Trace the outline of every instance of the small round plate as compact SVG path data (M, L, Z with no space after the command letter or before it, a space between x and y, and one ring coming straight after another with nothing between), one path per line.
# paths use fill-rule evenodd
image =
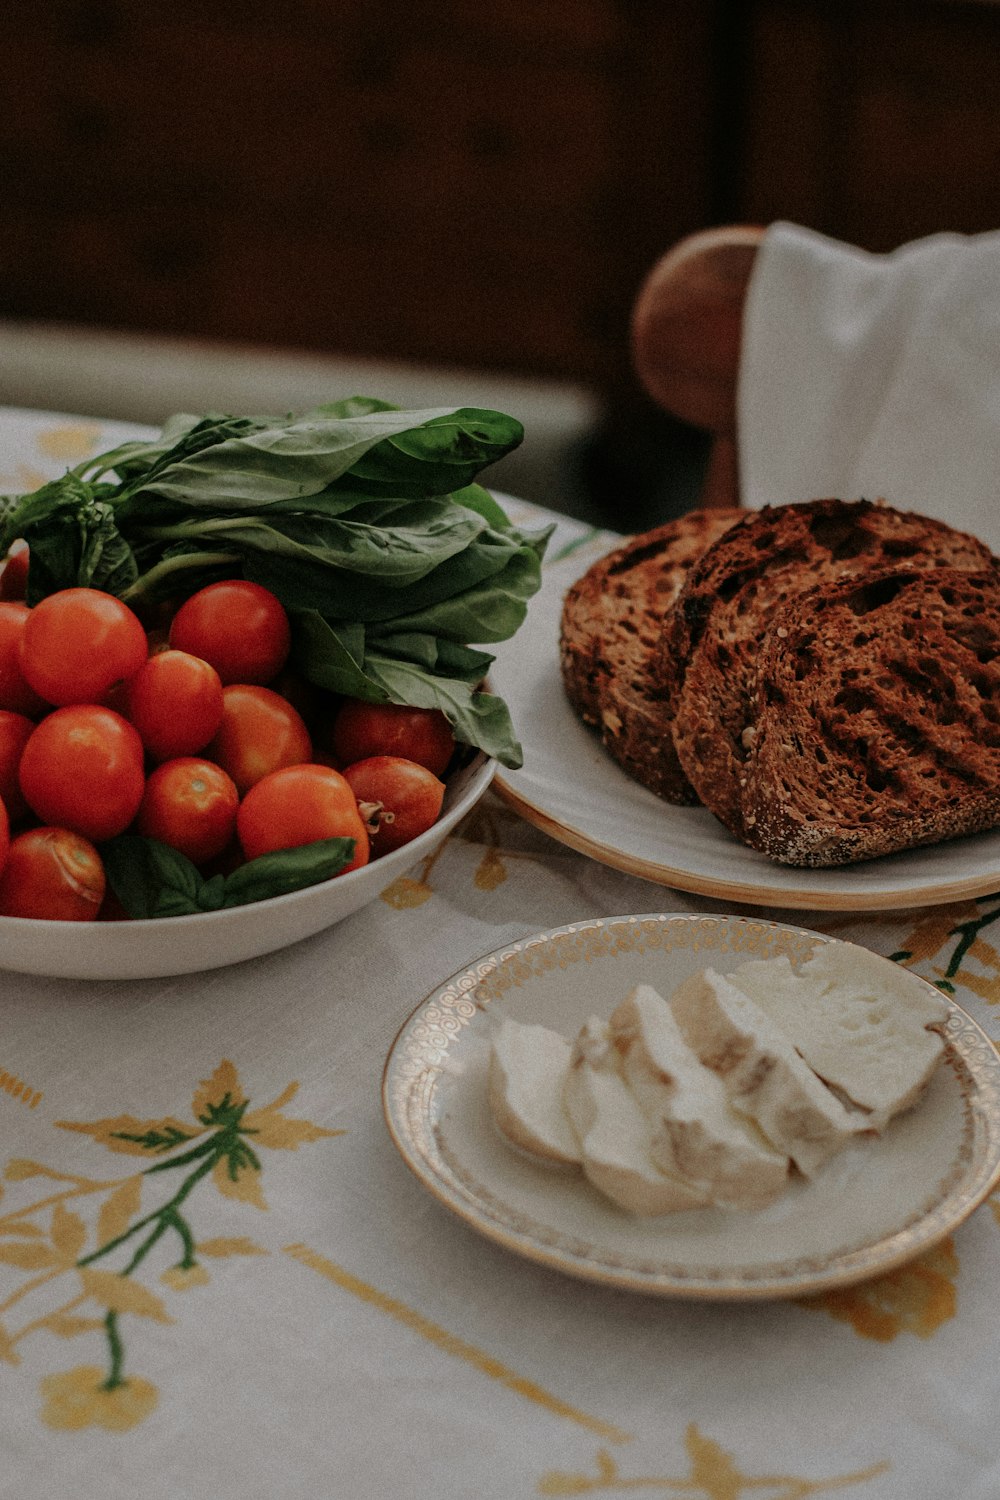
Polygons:
M902 1264L944 1238L980 1204L1000 1179L1000 1056L984 1032L950 1000L943 1060L918 1106L894 1120L884 1134L847 1148L811 1181L796 1178L775 1205L753 1212L713 1208L646 1219L632 1218L606 1201L575 1170L544 1166L506 1144L492 1122L486 1087L492 1009L572 1035L591 1014L607 1016L633 985L644 981L666 996L689 974L707 966L727 974L750 956L764 958L786 953L794 964L831 938L803 929L735 916L653 914L589 920L533 936L480 958L428 995L404 1024L387 1058L383 1081L383 1106L390 1133L405 1162L438 1200L490 1239L528 1258L578 1277L650 1294L687 1298L745 1300L806 1296L863 1280Z

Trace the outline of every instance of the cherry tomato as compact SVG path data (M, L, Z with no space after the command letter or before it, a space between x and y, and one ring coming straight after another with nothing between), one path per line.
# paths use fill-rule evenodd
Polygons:
M43 713L49 706L26 682L21 667L20 657L23 634L30 612L25 604L14 601L0 602L0 708L33 717Z
M334 720L331 747L343 766L377 755L391 755L417 762L438 776L443 774L455 750L455 739L449 722L441 711L409 707L390 703L374 704L350 698L343 703Z
M91 921L98 916L105 891L105 872L98 852L88 840L77 833L60 827L39 827L23 832L12 840L6 865L0 878L0 915L74 921Z
M21 669L28 684L49 703L61 706L98 703L118 681L132 676L147 658L146 632L137 616L120 600L110 594L87 588L69 588L47 596L31 609L23 633L21 645Z
M28 812L28 805L21 792L18 775L21 756L25 746L35 727L34 723L24 715L4 710L0 714L0 797L12 822L16 822Z
M0 565L0 600L23 600L26 594L29 564L29 552L28 543L22 539L12 542L4 561Z
M104 706L76 705L59 708L37 724L22 753L19 772L20 788L31 809L42 822L67 828L97 843L123 832L137 813L144 790L143 746L136 729L123 718Z
M217 765L207 760L193 757L182 757L167 761L156 768L148 778L137 818L139 834L159 840L178 850L198 865L215 858L226 849L234 835L239 796L232 779Z
M0 801L0 874L6 866L8 860L11 840L10 835L10 822L6 806Z
M210 662L218 672L223 684L240 683L264 684L272 680L284 665L290 646L290 629L287 615L279 600L267 589L246 580L225 580L208 586L193 595L178 609L170 628L170 645Z
M372 855L376 857L405 845L432 826L440 815L445 785L424 766L404 758L392 756L373 756L347 767L342 774L356 797L370 829Z
M150 657L128 681L125 691L126 716L135 725L146 749L155 760L164 761L193 754L204 748L218 730L223 717L223 689L218 674L210 664L185 652L168 650Z
M276 771L261 780L244 797L237 815L237 833L247 860L277 850L299 846L331 837L350 837L356 840L354 856L342 873L368 863L369 839L352 791L339 772L321 765L301 764Z
M309 761L311 756L311 740L304 721L290 704L270 689L254 684L231 684L223 689L223 717L218 731L205 749L206 757L216 762L229 774L242 795L265 776L281 768Z

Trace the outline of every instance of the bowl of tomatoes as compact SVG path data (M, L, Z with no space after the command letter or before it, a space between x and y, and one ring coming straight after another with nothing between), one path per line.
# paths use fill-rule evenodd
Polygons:
M487 790L496 762L456 742L450 723L439 710L332 694L289 672L290 620L275 594L243 578L212 582L155 619L143 619L113 594L85 587L57 589L30 608L17 593L18 566L12 553L0 589L0 966L20 972L81 979L122 979L181 974L247 960L306 938L360 910L434 849Z

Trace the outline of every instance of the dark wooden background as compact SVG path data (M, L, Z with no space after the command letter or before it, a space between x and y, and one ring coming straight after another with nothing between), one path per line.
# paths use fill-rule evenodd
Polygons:
M1000 227L1000 6L980 0L500 0L176 0L6 0L0 19L0 317L59 321L494 369L581 381L598 391L626 448L650 419L628 371L627 314L644 271L679 236L712 223L788 218L877 250L935 230Z

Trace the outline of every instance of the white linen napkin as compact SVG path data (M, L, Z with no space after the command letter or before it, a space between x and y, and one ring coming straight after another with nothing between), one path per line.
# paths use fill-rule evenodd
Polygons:
M904 246L890 254L876 255L781 221L769 228L757 257L745 307L738 391L738 442L743 504L751 508L828 496L877 498L948 521L1000 550L1000 231L975 235L939 234Z

